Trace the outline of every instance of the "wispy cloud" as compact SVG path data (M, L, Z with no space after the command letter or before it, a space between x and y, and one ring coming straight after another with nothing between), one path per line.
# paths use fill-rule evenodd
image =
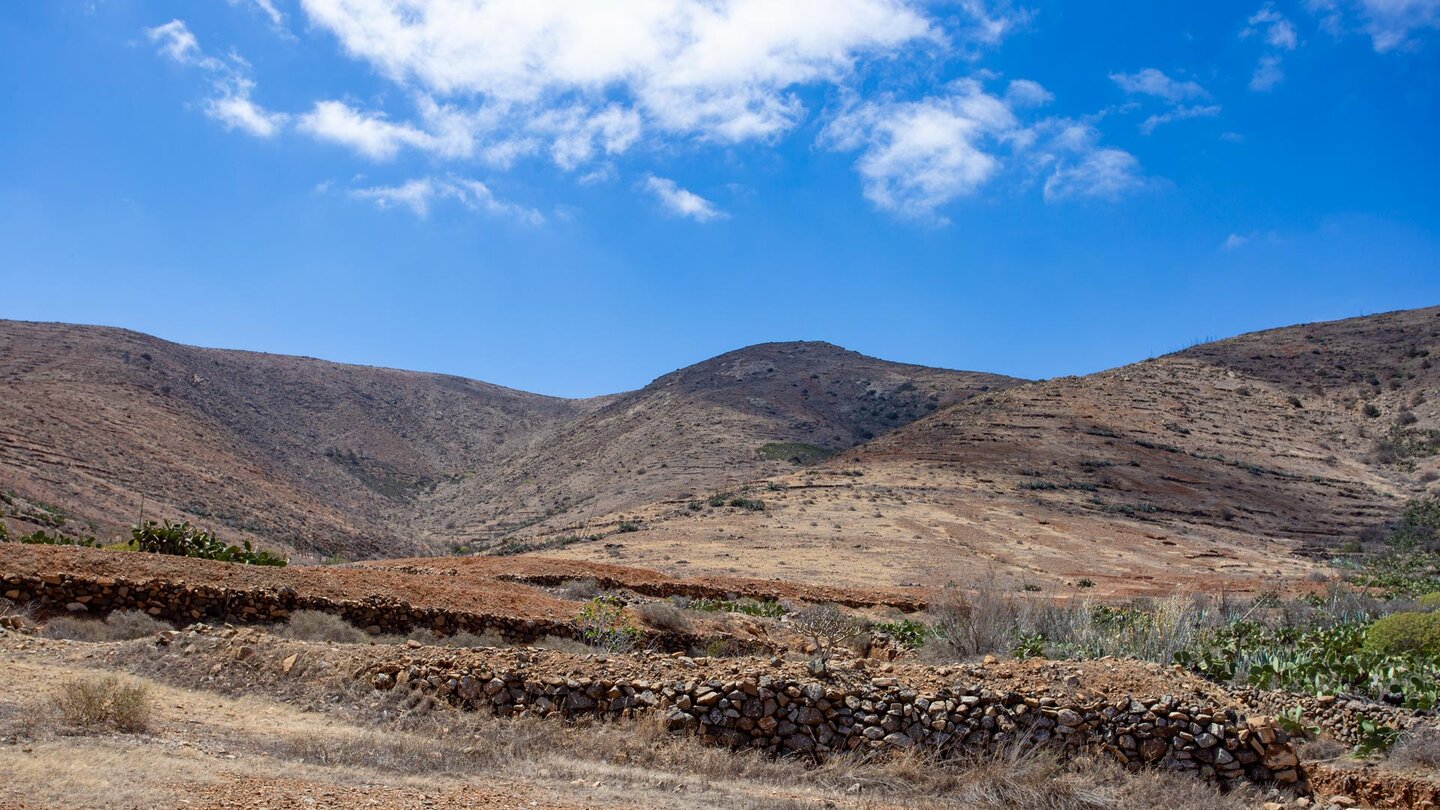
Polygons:
M1165 113L1151 115L1141 123L1140 129L1143 134L1149 135L1158 127L1165 124L1189 119L1214 117L1220 114L1223 109L1218 105L1196 105L1194 106L1178 106Z
M673 214L689 218L702 223L724 218L728 216L717 209L712 202L680 186L672 180L647 174L644 183L644 188L657 198L663 208Z
M1354 25L1371 38L1374 50L1381 53L1406 50L1417 46L1421 32L1440 29L1440 0L1306 0L1306 8L1318 16L1322 27L1337 37Z
M1155 68L1146 68L1134 73L1113 73L1108 77L1127 94L1152 97L1159 100L1170 108L1164 112L1150 115L1140 125L1141 133L1148 135L1161 125L1189 119L1215 117L1223 111L1219 104L1186 104L1187 101L1209 100L1211 95L1202 85L1190 80L1178 80Z
M1285 79L1281 54L1296 49L1300 43L1294 24L1276 9L1273 3L1267 1L1260 9L1249 17L1240 35L1242 39L1260 38L1270 51L1261 56L1249 83L1250 89L1259 92L1268 92L1278 86Z
M230 129L239 129L257 137L268 138L280 131L289 117L284 114L267 110L254 102L252 96L256 84L247 75L248 65L236 55L226 61L206 54L184 21L176 19L165 24L144 30L148 39L157 45L160 53L178 64L199 68L211 76L214 95L206 101L204 108L207 114Z
M510 219L535 226L544 222L544 216L537 210L498 199L484 182L452 175L444 178L423 177L409 180L399 185L358 188L349 191L350 198L372 202L379 209L406 208L420 218L427 218L434 202L444 200L453 201L472 211Z
M1143 69L1135 73L1112 73L1109 77L1114 83L1127 93L1153 96L1172 103L1178 103L1195 99L1205 99L1210 97L1209 92L1196 82L1178 80L1153 67Z

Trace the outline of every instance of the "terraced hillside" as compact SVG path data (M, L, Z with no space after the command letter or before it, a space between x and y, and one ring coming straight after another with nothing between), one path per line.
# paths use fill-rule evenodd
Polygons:
M837 456L820 467L701 502L661 502L630 517L645 528L604 545L577 543L552 554L613 558L668 570L786 576L869 585L965 580L987 572L1026 586L1074 589L1082 579L1095 583L1096 593L1156 591L1182 586L1251 588L1273 576L1305 573L1304 553L1325 554L1361 539L1440 478L1440 371L1440 309L1433 308L1256 333L1089 376L1040 382L978 395ZM764 509L730 507L731 495L764 502Z

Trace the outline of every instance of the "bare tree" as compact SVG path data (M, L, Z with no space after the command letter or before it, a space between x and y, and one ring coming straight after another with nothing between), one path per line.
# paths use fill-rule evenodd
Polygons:
M852 639L862 630L861 625L834 604L811 605L793 614L791 621L796 630L809 639L816 646L816 654L810 665L811 670L817 674L828 672L829 659L835 647Z

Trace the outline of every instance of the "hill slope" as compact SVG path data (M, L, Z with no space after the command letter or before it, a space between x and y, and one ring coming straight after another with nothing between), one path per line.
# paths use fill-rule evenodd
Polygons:
M46 511L45 504L73 516L74 526L108 539L133 522L145 499L147 516L196 519L231 538L248 537L321 553L351 556L423 552L423 546L396 529L415 494L457 468L481 466L558 421L574 418L586 405L447 376L343 365L303 358L187 347L121 329L0 321L0 376L7 394L0 401L0 486Z
M452 541L524 536L565 528L586 533L586 521L665 498L686 497L731 483L791 471L799 461L819 460L981 392L1006 388L1020 381L998 375L951 371L881 361L825 343L767 343L731 352L661 377L642 389L615 397L604 405L545 436L495 469L424 495L422 512L444 523L429 530Z
M121 329L0 321L0 489L17 532L61 521L67 530L113 539L140 514L201 522L233 541L244 537L311 553L351 558L421 554L458 542L489 540L552 517L558 524L742 477L791 468L788 457L844 449L983 388L1015 383L1007 378L887 363L823 344L772 344L744 349L668 375L638 392L588 400L560 400L450 376L343 365L313 359L187 347ZM815 446L768 448L779 460L765 460L758 449L775 442Z
M1134 591L1189 581L1253 583L1280 573L1303 573L1307 564L1296 552L1324 553L1385 522L1439 473L1440 373L1440 309L1432 308L1256 333L1085 377L1037 382L964 400L843 454L816 468L750 490L767 503L764 512L656 503L636 516L647 527L604 550L582 543L557 554L614 557L652 567L717 574L738 572L868 584L933 583L972 577L986 568L1017 584L1097 582L1101 591Z

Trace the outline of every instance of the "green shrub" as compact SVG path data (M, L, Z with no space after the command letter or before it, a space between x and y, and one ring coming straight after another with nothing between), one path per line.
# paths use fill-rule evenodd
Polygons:
M1376 621L1366 630L1363 649L1369 652L1387 654L1418 653L1425 656L1440 657L1440 613L1434 612L1425 613L1408 612L1391 614Z
M617 529L617 533L627 533L640 531L642 527L639 523L631 521L625 521L620 523Z
M616 600L597 597L585 605L574 621L581 640L592 647L610 652L628 652L633 650L643 638L643 633L629 622L622 605Z
M741 497L735 497L728 502L728 506L740 508L752 511L762 511L766 508L762 500L756 499L749 499Z
M876 623L870 627L873 631L887 635L906 648L915 649L923 646L931 631L927 625L908 619L901 619L893 622Z
M1417 598L1416 603L1418 609L1425 612L1440 610L1440 592L1432 592L1421 596Z
M133 543L139 551L238 563L252 565L287 566L287 560L269 551L253 549L249 541L244 541L243 546L227 545L213 535L184 522L173 524L168 521L158 525L152 521L132 529Z
M72 546L91 548L95 548L99 545L94 537L84 536L73 538L62 535L58 533L48 534L42 530L38 530L28 535L24 535L18 538L20 543L25 544Z

